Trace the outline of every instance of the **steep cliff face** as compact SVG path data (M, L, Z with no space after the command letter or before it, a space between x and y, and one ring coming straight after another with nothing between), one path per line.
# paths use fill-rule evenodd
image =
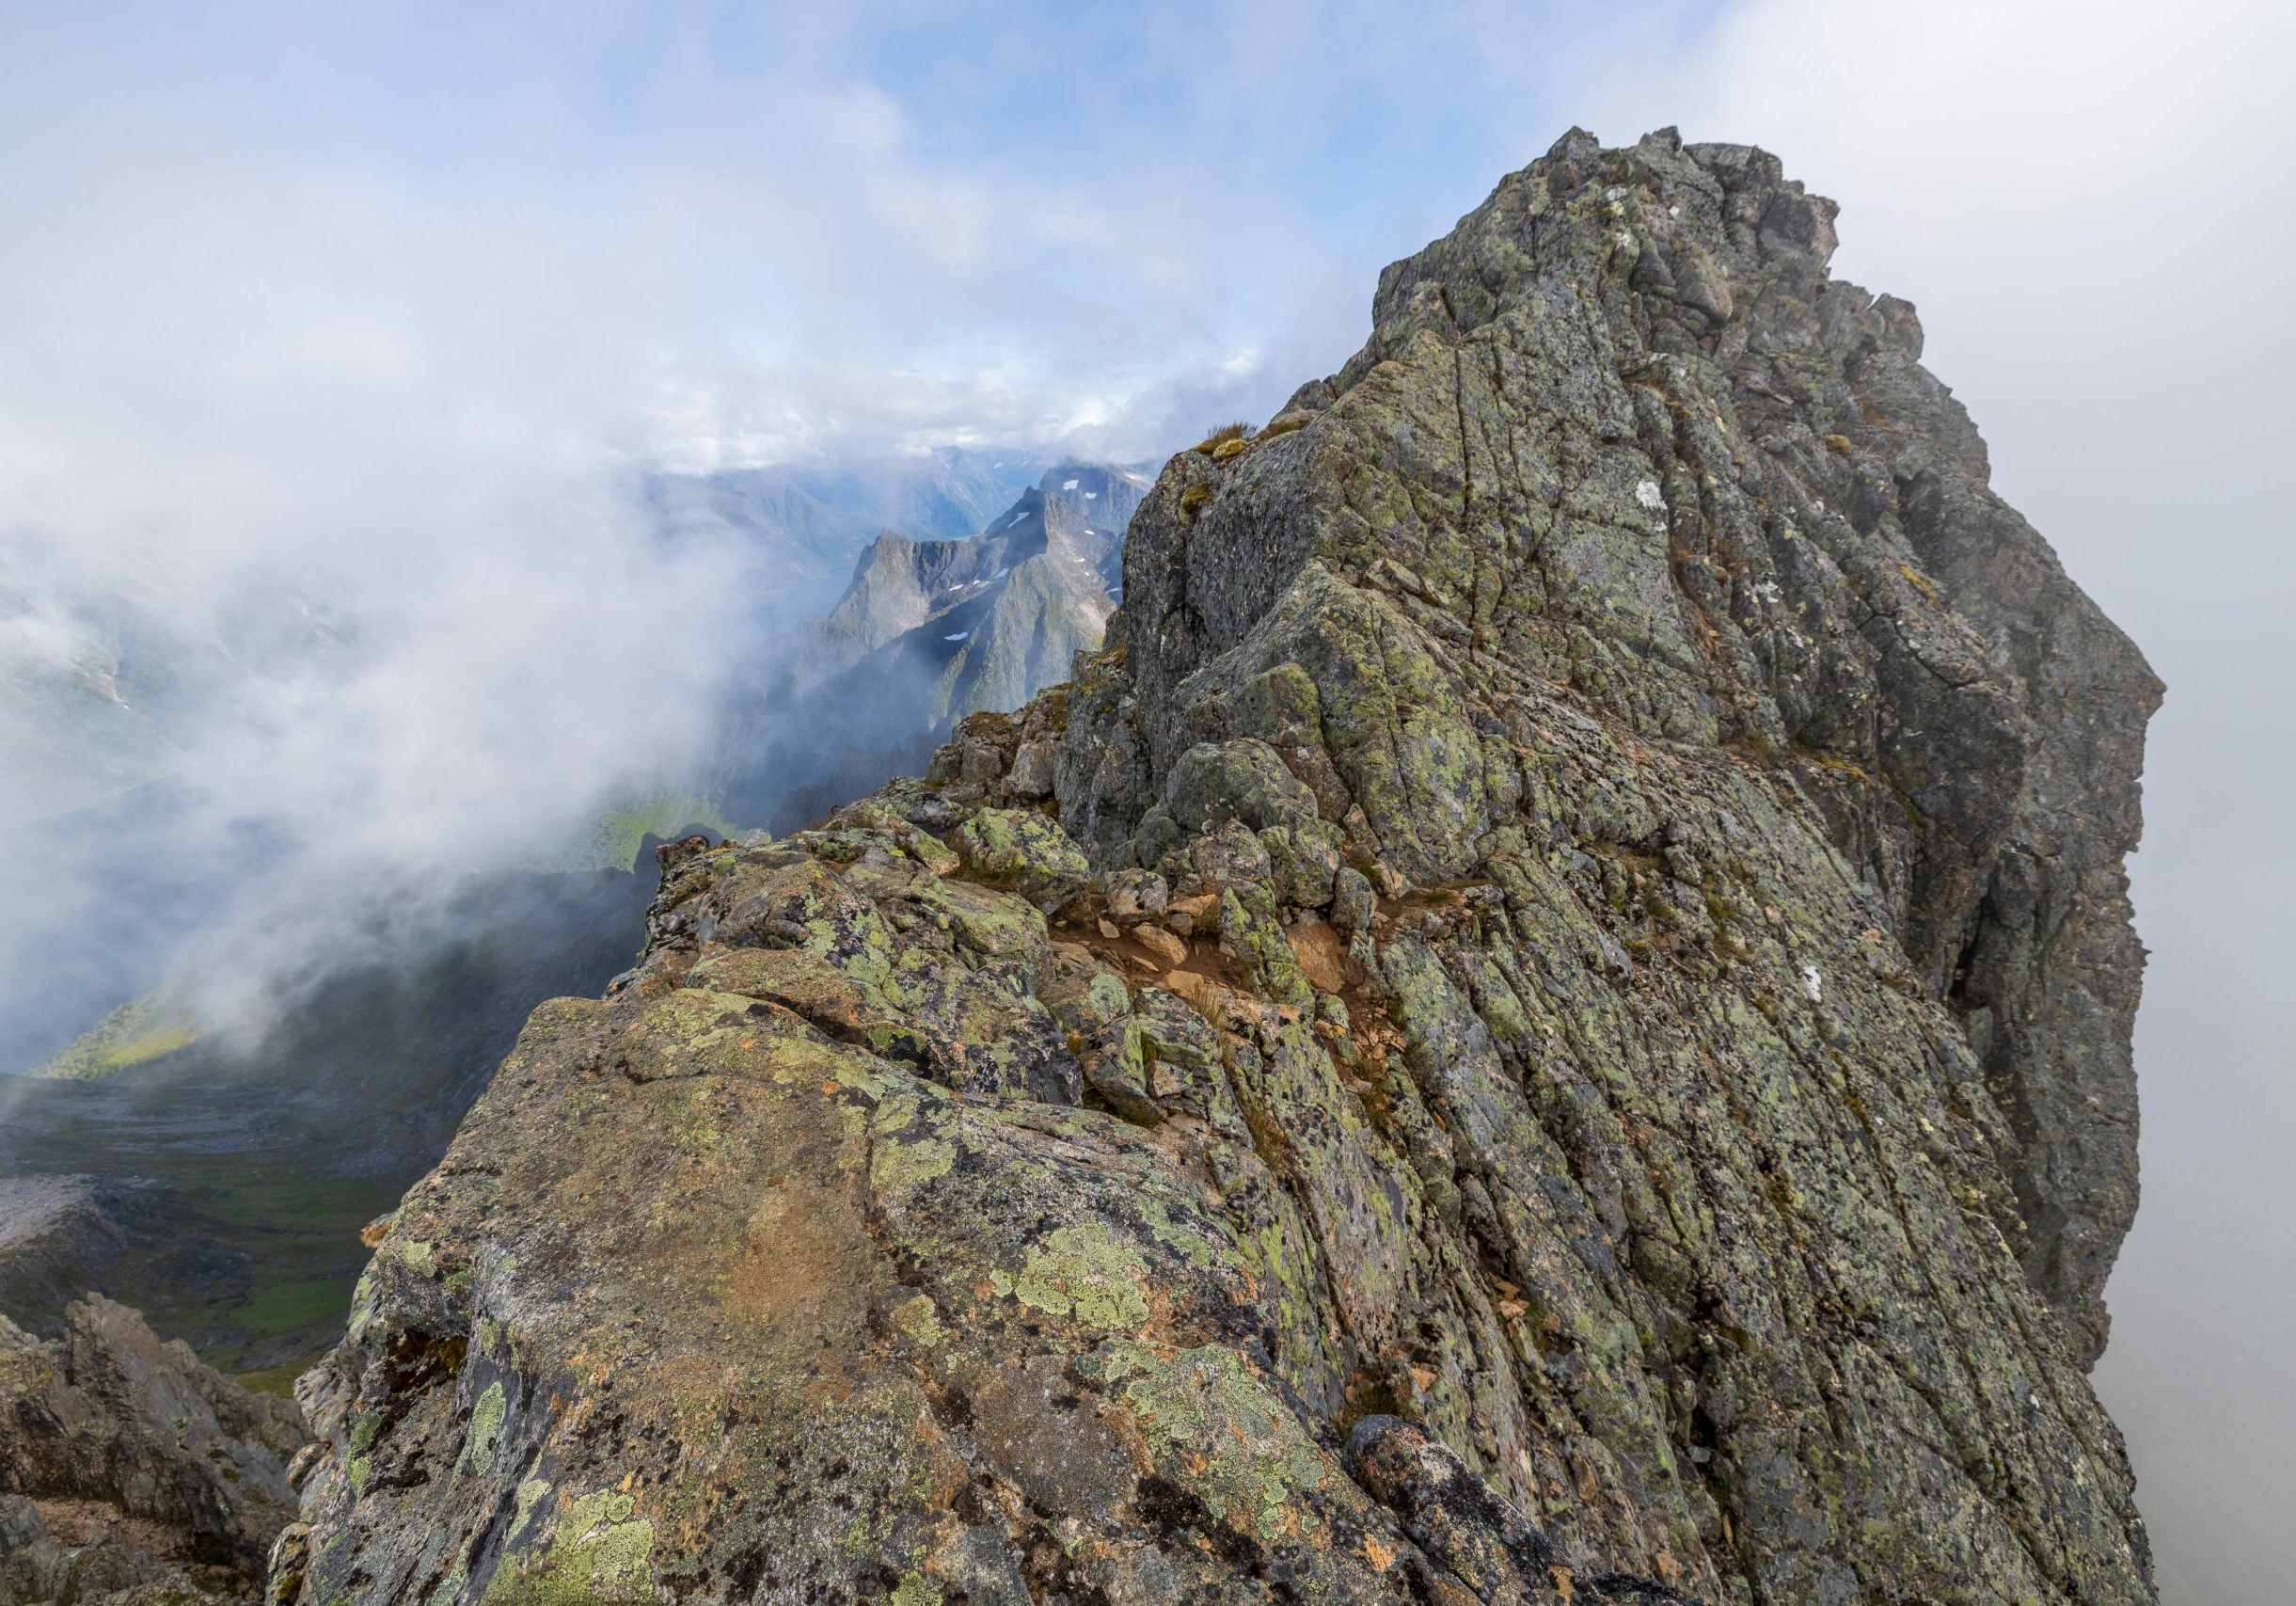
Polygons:
M1615 153L1576 134L1499 188L1449 237L1382 275L1372 340L1338 377L1304 387L1276 425L1300 427L1231 458L1183 456L1138 523L1126 633L1140 708L1117 723L1107 795L1082 786L1065 819L1103 853L1121 857L1138 807L1189 743L1249 725L1232 689L1282 661L1307 663L1324 692L1332 758L1388 859L1412 877L1437 881L1472 872L1489 834L1525 813L1535 836L1578 823L1545 804L1489 704L1496 674L1564 685L1645 739L1733 752L1798 786L1924 991L1961 1017L2015 1139L2003 1155L2019 1197L2027 1268L2074 1328L2084 1362L2103 1348L2102 1286L2135 1210L2136 1109L2129 1042L2142 969L2120 867L2136 839L2143 730L2161 690L2135 649L2071 582L2044 541L1987 487L1985 446L1952 394L1917 363L1923 338L1911 306L1828 278L1834 203L1803 194L1766 152L1655 137ZM1413 622L1407 702L1382 656L1397 611ZM1443 755L1441 808L1417 793L1420 751ZM1096 730L1076 761L1099 763Z
M1828 279L1832 215L1759 151L1653 137L1618 151L1574 132L1437 245L1383 276L1370 345L1260 431L1174 458L1132 522L1108 647L1013 716L974 715L930 769L783 841L669 850L642 962L606 999L546 1005L436 1170L404 1200L362 1285L350 1337L302 1386L326 1444L275 1571L289 1599L1103 1601L1288 1599L2146 1602L2153 1589L2126 1455L2082 1375L2103 1335L2097 1292L2134 1202L2129 1027L2140 963L2120 881L2154 679L1984 479L1983 447L1919 355L1912 309Z
M1075 651L1097 649L1120 580L1123 527L1091 522L1056 483L1075 484L1079 470L1053 469L973 540L918 543L887 531L858 564L853 585L835 611L816 627L818 644L793 666L800 675L844 670L814 692L819 723L840 719L908 733L946 723L977 708L1009 709L1063 676Z

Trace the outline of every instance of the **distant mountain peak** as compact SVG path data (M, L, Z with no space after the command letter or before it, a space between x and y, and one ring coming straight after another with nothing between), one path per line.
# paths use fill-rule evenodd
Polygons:
M750 822L788 821L787 795L803 794L833 775L840 798L915 765L941 733L969 712L1015 708L1068 674L1075 652L1096 650L1121 595L1123 534L1150 481L1120 466L1072 459L1054 464L974 535L961 540L919 540L887 529L861 551L846 591L826 617L800 627L798 648L763 700L773 708L740 766L747 775L726 805Z

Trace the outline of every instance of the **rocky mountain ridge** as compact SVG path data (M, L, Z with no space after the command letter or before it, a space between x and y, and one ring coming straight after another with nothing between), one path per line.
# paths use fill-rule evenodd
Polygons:
M1367 348L1253 435L1221 436L1168 463L1126 535L1124 596L1100 649L1017 713L971 715L927 769L784 839L667 847L642 961L602 998L545 1004L435 1170L388 1221L343 1343L299 1388L323 1445L273 1570L279 1599L1100 1601L2151 1601L2150 1563L2124 1449L2083 1376L2105 1334L2098 1291L2134 1205L2132 1019L2141 964L2121 878L2157 680L1987 481L1982 442L1920 358L1913 309L1829 278L1834 214L1759 150L1655 135L1615 151L1575 130L1434 245L1383 275Z
M1031 591L1010 578L1032 563L1061 576L1035 588L1037 592L1078 595L1081 612L1098 614L1088 639L1070 642L1055 619L1050 634L1068 644L1057 660L1063 672L1077 646L1097 648L1099 627L1122 587L1122 535L1148 483L1108 466L1064 463L1053 467L976 535L959 540L916 540L889 528L860 556L847 590L826 618L800 628L808 640L792 668L818 683L908 638L892 657L914 656L933 641L948 641L951 623L969 626L966 639L1014 635L996 624L1005 596ZM1018 663L998 674L972 661L982 656L979 650L942 655L963 661L940 694L958 716L981 707L1008 711L1046 684L1028 674L1042 664ZM1109 594L1106 608L1091 606L1096 590ZM1055 646L1047 644L1035 656L1049 662ZM879 678L891 675L889 662L877 668Z
M166 1336L186 1338L219 1364L249 1368L306 1358L339 1334L359 1253L345 1229L369 1218L433 1161L535 1000L561 990L594 991L626 962L647 890L625 870L641 824L617 819L613 874L491 871L459 891L431 888L449 907L406 956L346 969L292 1009L261 1042L212 1033L163 986L124 1005L55 1054L45 1043L0 1068L111 1084L70 1089L0 1081L0 1306L36 1332L59 1332L66 1305L92 1287L136 1305ZM1121 531L1148 482L1111 467L1061 462L995 517L979 515L979 498L1010 494L990 462L961 453L814 482L833 503L814 501L797 479L762 470L651 484L655 512L669 537L720 519L778 558L786 575L819 578L807 563L847 561L868 507L883 507L939 530L960 518L986 535L918 542L887 530L856 566L843 606L817 624L781 695L787 700L888 647L816 710L818 724L847 735L895 724L924 739L912 769L930 752L929 708L1012 707L1061 675L1076 648L1096 645L1120 574ZM172 835L166 787L53 822L74 842L130 835L159 851L107 877L116 922L71 933L95 988L145 981L133 945L137 935L163 953L247 871ZM30 1035L73 1015L69 989L38 973L15 977L24 1005L7 1024ZM863 744L859 781L809 812L876 785L903 766L880 745ZM665 806L672 823L708 817L689 798ZM791 555L807 538L822 549L809 560Z

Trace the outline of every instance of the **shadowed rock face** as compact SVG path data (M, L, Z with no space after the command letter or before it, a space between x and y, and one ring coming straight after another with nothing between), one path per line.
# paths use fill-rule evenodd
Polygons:
M1108 647L1014 715L972 715L929 768L781 842L668 848L642 962L606 999L545 1005L436 1171L406 1196L363 1283L348 1340L301 1387L325 1444L274 1582L299 1600L932 1600L2150 1601L2149 1560L2119 1439L2083 1376L2103 1330L2096 1294L2134 1200L2127 1032L2139 965L2121 887L2143 724L2160 688L1985 481L1982 447L1917 356L1912 309L1827 279L1832 213L1756 151L1655 137L1616 151L1575 132L1428 251L1383 276L1371 344L1257 436L1174 458L1132 522Z
M200 1601L240 1596L261 1581L273 1543L293 1516L295 1500L284 1465L307 1441L299 1410L288 1401L249 1392L196 1360L186 1344L158 1341L137 1312L93 1295L68 1307L64 1338L42 1343L0 1315L0 1600L30 1602L115 1597L137 1602Z

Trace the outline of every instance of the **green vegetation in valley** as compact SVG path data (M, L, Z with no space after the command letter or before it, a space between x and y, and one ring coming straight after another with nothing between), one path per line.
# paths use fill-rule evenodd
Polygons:
M190 1045L200 1036L200 1020L192 1009L155 991L119 1007L60 1052L28 1073L41 1078L92 1079L110 1076L124 1069L150 1061Z
M602 869L630 870L647 834L670 839L689 826L700 825L720 837L737 831L718 813L718 803L692 793L658 793L610 809L593 823L578 846L546 868L561 871Z
M339 1333L368 1251L358 1233L435 1159L534 1004L551 995L594 995L635 952L651 878L594 871L559 876L504 871L457 877L442 888L438 937L405 957L344 969L307 994L284 1001L268 1033L197 1032L155 994L114 1012L57 1059L82 1069L18 1082L0 1125L0 1176L54 1179L59 1194L77 1194L53 1231L0 1258L0 1310L43 1328L60 1320L63 1304L94 1289L143 1310L162 1337L187 1339L208 1362L230 1372L275 1367L316 1353Z

